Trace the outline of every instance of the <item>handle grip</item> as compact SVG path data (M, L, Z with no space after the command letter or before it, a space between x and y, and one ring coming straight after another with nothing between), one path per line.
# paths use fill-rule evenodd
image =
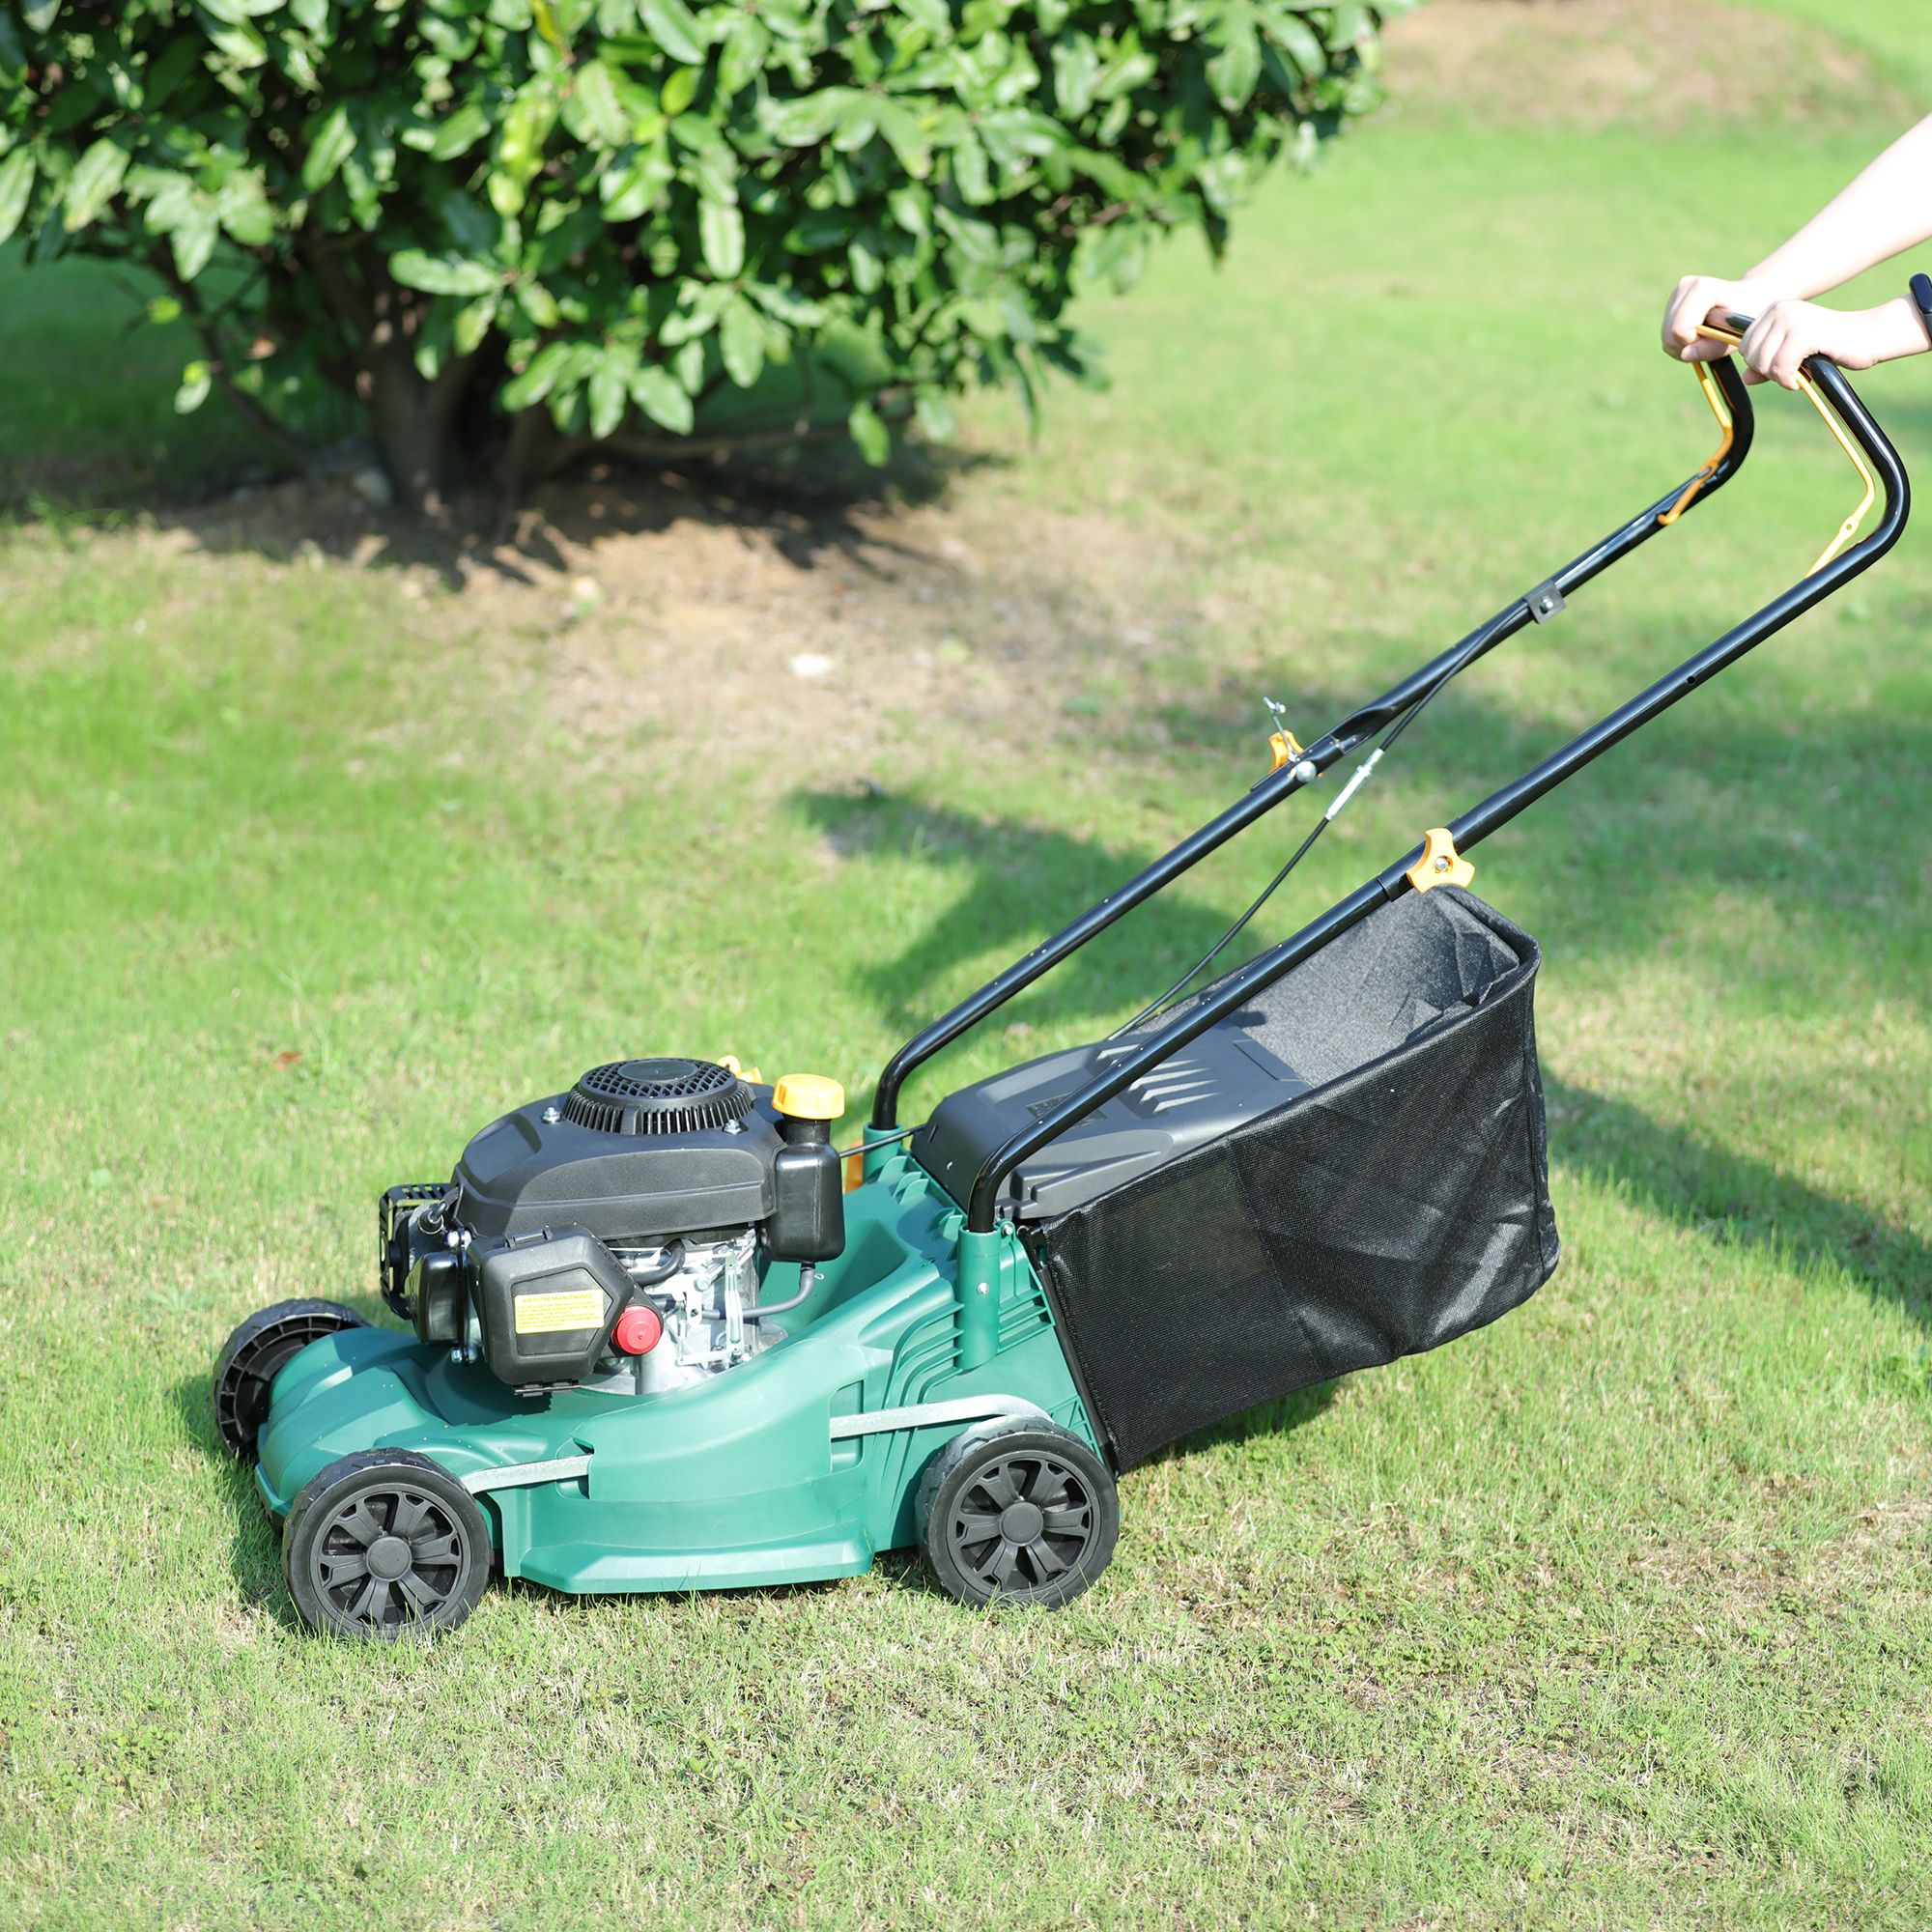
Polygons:
M1852 545L1878 497L1878 484L1869 461L1851 432L1856 426L1837 404L1840 397L1849 393L1835 365L1821 355L1808 356L1801 366L1797 386L1817 412L1858 473L1862 487L1861 498L1820 554L1805 577L1814 576ZM1756 319L1727 310L1722 324L1700 323L1697 335L1736 348ZM1827 369L1836 381L1831 401L1820 384L1819 372ZM1672 521L1695 495L1695 483L1664 521ZM1709 364L1695 364L1701 382Z

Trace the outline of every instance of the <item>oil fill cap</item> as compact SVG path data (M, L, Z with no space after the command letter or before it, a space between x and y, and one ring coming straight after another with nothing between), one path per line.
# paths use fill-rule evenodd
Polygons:
M843 1115L845 1104L843 1089L838 1081L820 1075L793 1073L781 1076L776 1083L771 1101L776 1111L791 1118L823 1122L835 1121Z

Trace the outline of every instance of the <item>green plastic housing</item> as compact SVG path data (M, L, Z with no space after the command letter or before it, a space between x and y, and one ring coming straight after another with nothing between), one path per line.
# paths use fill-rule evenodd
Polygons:
M652 1396L579 1389L521 1399L486 1369L386 1328L350 1329L310 1344L279 1372L259 1440L258 1485L270 1510L284 1516L300 1488L336 1458L370 1449L406 1449L428 1455L476 1492L492 1526L503 1573L571 1593L669 1591L792 1582L863 1574L879 1551L917 1543L916 1486L930 1458L980 1415L1036 1408L1098 1448L1037 1278L1010 1229L974 1242L972 1298L961 1316L961 1210L908 1154L873 1152L871 1177L846 1198L847 1242L806 1305L781 1319L785 1336L746 1362L689 1387ZM764 1298L781 1300L796 1291L796 1264L772 1264ZM899 1419L884 1412L947 1403L945 1419Z

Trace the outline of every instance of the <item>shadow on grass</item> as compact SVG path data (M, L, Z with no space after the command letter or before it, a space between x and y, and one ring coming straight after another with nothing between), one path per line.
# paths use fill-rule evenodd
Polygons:
M1932 1332L1932 1246L1867 1210L1812 1188L1756 1158L1716 1145L1686 1128L1661 1123L1629 1103L1546 1077L1552 1154L1570 1172L1631 1198L1644 1210L1692 1230L1716 1245L1749 1249L1784 1265L1838 1264L1854 1276L1873 1298L1900 1307L1921 1330Z
M1171 1463L1217 1446L1241 1444L1261 1437L1284 1437L1316 1419L1332 1404L1342 1383L1342 1378L1292 1392L1189 1435L1157 1451L1137 1466L1150 1467Z
M1626 745L1530 814L1522 831L1553 852L1536 867L1564 914L1568 946L1615 962L1639 960L1652 943L1653 923L1631 913L1645 901L1708 900L1718 895L1781 901L1781 917L1826 912L1802 942L1842 955L1849 971L1867 960L1874 930L1885 923L1909 937L1894 909L1914 888L1916 856L1897 836L1932 803L1932 722L1854 712L1794 721L1788 731L1690 711L1670 716L1664 760L1641 766ZM894 1028L915 1029L963 995L958 963L972 959L990 977L1151 862L1161 849L931 806L902 793L801 794L794 806L841 854L913 854L966 879L943 909L892 958L857 968L858 980ZM1216 905L1201 899L1205 869L1173 884L1024 994L1026 1019L1043 1027L1094 1025L1158 989L1218 940L1244 901L1231 893ZM1451 689L1376 779L1377 792L1415 801L1415 825L1444 822L1569 740L1572 728L1520 718ZM1324 877L1336 895L1401 852L1393 843L1337 885L1329 846L1267 909L1272 930L1285 933L1330 903L1311 880ZM1240 840L1285 855L1339 783L1333 773L1317 791L1240 834ZM1204 708L1188 735L1198 743L1247 745L1220 712ZM1348 703L1302 694L1309 716L1340 718ZM1812 810L1794 805L1838 773L1858 775L1856 793L1830 781ZM1216 964L1226 971L1261 945L1252 928ZM1909 978L1891 996L1920 1001L1924 989ZM1888 908L1885 921L1857 917L1876 901ZM1641 845L1632 850L1632 819L1641 814ZM951 999L922 989L952 985Z
M208 1463L235 1516L235 1532L230 1545L229 1569L245 1600L268 1607L280 1625L293 1632L300 1629L284 1584L279 1555L279 1528L263 1506L253 1479L253 1465L229 1454L216 1433L208 1377L194 1375L178 1380L169 1391L169 1400L181 1423L183 1437Z
M1004 459L921 447L904 449L886 469L867 469L851 452L813 450L810 462L707 460L696 445L689 461L647 468L592 460L539 486L512 512L494 497L474 495L457 501L443 520L433 521L395 507L376 507L359 497L350 475L310 477L192 505L148 506L164 526L184 531L212 555L251 554L285 562L304 544L355 558L364 568L427 567L453 589L480 576L527 584L537 572L563 572L594 558L599 543L658 535L681 526L731 531L765 544L800 571L837 560L863 574L885 576L888 563L932 560L881 529L889 512L939 499L955 478Z

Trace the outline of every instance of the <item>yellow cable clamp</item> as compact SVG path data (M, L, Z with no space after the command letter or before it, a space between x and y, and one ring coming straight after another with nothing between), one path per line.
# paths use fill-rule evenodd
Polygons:
M1450 832L1445 828L1432 828L1425 833L1423 855L1406 875L1412 889L1420 893L1443 885L1469 886L1476 872L1473 865L1459 854Z
M1280 728L1269 735L1268 741L1271 756L1271 771L1278 771L1293 762L1298 761L1305 753L1305 748L1300 745L1292 731Z

